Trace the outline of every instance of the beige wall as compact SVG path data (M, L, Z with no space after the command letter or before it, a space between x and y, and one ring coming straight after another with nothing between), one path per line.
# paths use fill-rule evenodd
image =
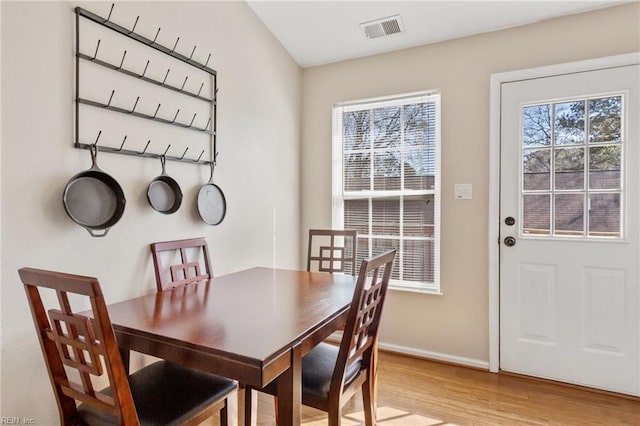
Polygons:
M301 70L244 2L117 2L111 19L128 26L140 15L137 31L152 37L159 25L168 40L181 36L182 53L188 56L192 45L197 44L199 52L214 52L209 65L218 71L218 148L220 153L214 179L227 196L228 208L226 219L214 228L201 223L194 206L198 188L209 179L208 167L168 162L168 173L180 183L185 197L181 209L171 216L154 212L146 201L146 186L159 172L159 161L105 153L99 156L100 167L120 182L128 201L124 215L105 238L94 238L66 217L62 203L62 190L72 175L90 167L89 152L73 148L74 49L74 2L1 2L2 28L2 199L1 364L0 416L28 416L42 426L58 423L55 403L17 269L24 266L48 268L99 277L107 300L113 302L155 290L149 244L154 241L202 236L208 239L216 276L255 265L297 268L299 241L299 156L301 85ZM88 9L106 17L111 2L83 4ZM95 80L97 88L108 94L110 87Z
M441 296L392 291L386 306L381 331L381 346L427 356L484 367L488 366L488 233L489 91L490 75L494 73L640 51L640 5L636 3L588 13L545 21L525 26L354 60L306 69L303 73L302 192L302 229L331 226L331 107L338 102L431 89L440 89L442 94L442 242ZM453 196L454 183L473 183L473 200L455 200Z

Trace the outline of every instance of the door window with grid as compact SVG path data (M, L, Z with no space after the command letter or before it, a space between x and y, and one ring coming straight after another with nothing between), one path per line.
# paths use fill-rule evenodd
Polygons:
M440 93L431 92L341 104L333 107L333 227L358 230L358 243L357 262L390 248L397 249L391 285L395 287L424 291L439 292L440 186Z
M623 95L614 95L522 106L522 205L523 217L521 234L525 236L581 237L585 238L602 237L620 238L623 234L622 208L623 180L622 170L624 141L623 132Z

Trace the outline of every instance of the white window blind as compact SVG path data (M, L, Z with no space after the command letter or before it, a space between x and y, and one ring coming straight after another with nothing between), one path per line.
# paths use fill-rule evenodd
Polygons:
M392 274L392 286L424 291L439 292L440 204L440 93L430 92L341 104L333 107L333 228L354 229L358 231L357 263L388 248L396 248L397 255Z

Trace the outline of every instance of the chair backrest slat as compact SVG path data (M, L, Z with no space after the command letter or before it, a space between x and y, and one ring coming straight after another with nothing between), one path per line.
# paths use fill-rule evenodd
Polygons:
M25 288L42 350L58 406L61 424L78 424L76 405L76 400L107 412L113 416L118 423L135 425L139 423L127 377L98 280L94 278L28 268L21 268L19 274ZM41 292L44 288L56 291L59 308L46 308ZM106 373L112 397L98 392L94 389L94 380ZM69 294L80 296L83 312L89 304L91 316L75 312L71 305ZM69 379L69 375L74 369L81 383L74 383Z
M316 271L333 273L335 272L348 273L352 275L356 275L357 237L357 231L350 230L309 229L307 261L307 271Z
M208 247L205 237L196 238L152 243L150 246L153 258L157 289L160 291L208 279L212 277ZM173 255L173 260L165 262L164 255ZM175 260L179 252L179 261ZM191 260L188 255L191 254Z

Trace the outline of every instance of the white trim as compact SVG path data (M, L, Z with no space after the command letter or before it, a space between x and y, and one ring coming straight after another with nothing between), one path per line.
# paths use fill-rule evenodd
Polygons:
M342 185L342 178L337 178L343 174L343 143L335 143L335 141L342 138L342 129L343 123L341 114L335 114L336 105L332 109L332 193L332 227L335 229L344 229L344 216L338 213L344 210L344 199L342 195L343 190Z
M500 148L500 127L501 87L503 83L567 74L640 64L640 52L554 65L495 74L490 76L490 102L489 191L488 257L489 303L489 371L498 372L500 367L499 362L499 249L498 241L499 235Z
M389 291L396 291L421 294L428 295L437 296L441 296L445 294L440 290L436 290L432 288L415 286L398 285L394 285L390 281L389 287Z
M500 90L502 82L499 75L493 74L491 78L490 87L490 108L489 185L488 263L489 261L488 274L489 287L488 291L489 319L489 371L498 373L499 367L499 237L499 203L500 173L498 167L500 163L500 121L501 101Z
M428 90L407 93L400 95L391 95L371 98L367 98L360 100L347 101L335 103L332 107L343 107L348 110L351 107L360 107L372 103L376 103L392 101L397 101L401 104L405 104L407 100L434 95L440 95L441 93L440 89L432 89Z
M386 351L404 355L408 355L423 359L439 361L485 370L489 370L489 363L486 361L443 353L430 351L393 344L385 343L380 341L378 344L379 349ZM327 340L333 343L341 343L342 331L338 331L330 335Z
M489 363L486 361L463 357L442 353L424 350L397 345L379 342L379 349L400 354L409 355L429 360L443 361L444 362L466 366L486 370L489 368Z

